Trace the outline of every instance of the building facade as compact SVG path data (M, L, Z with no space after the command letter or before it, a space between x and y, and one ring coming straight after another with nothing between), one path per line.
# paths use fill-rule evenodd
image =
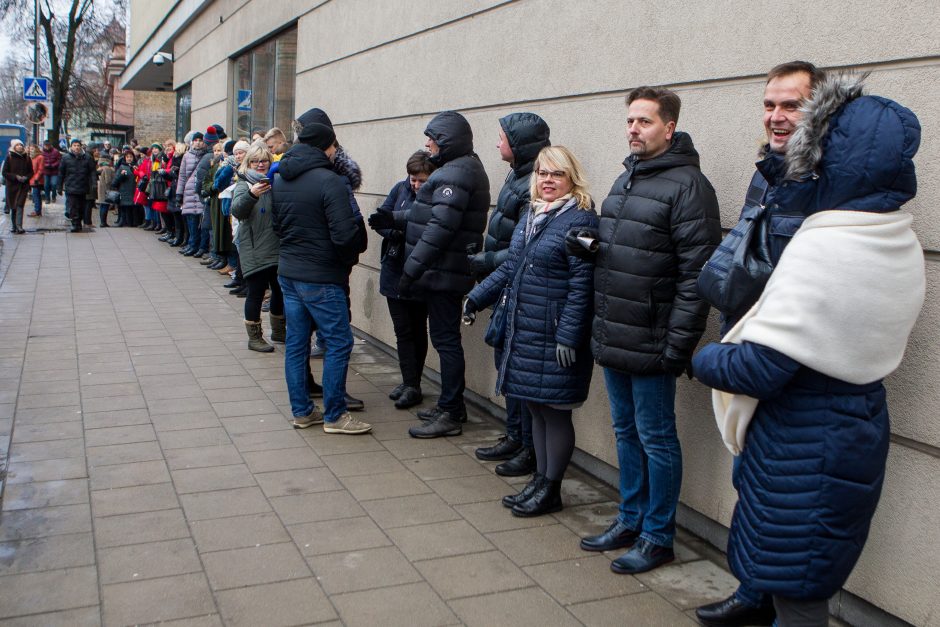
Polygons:
M290 0L179 0L174 3L132 2L125 89L152 89L169 81L177 93L177 114L190 117L185 129L217 123L240 134L277 125L315 105L328 111L340 141L363 168L364 182L358 200L366 214L379 204L393 184L405 177L405 158L425 143L422 131L432 115L447 108L462 111L474 128L476 149L489 172L494 200L508 168L497 151L498 117L514 111L534 111L550 122L553 143L566 145L584 162L595 198L602 201L626 154L624 94L637 85L661 85L675 89L684 101L678 129L690 132L702 157L702 168L718 191L724 226L734 225L763 135L761 120L764 73L776 63L803 58L829 70L870 71L870 91L898 100L918 114L924 130L917 162L920 193L907 207L925 251L929 295L900 370L888 379L893 435L885 488L865 552L848 583L838 613L850 622L862 622L864 612L883 612L917 625L940 625L940 604L935 575L940 565L940 356L940 218L933 208L940 204L940 103L935 86L940 80L940 14L929 0L842 1L788 6L784 14L764 4L738 0L717 3L531 0L416 0L409 2ZM715 427L708 390L695 381L681 380L677 402L685 469L680 523L722 547L736 497L730 483L731 460ZM590 401L575 414L579 461L600 475L611 476L616 457L602 375L596 373ZM353 325L389 346L395 344L391 322L378 288L379 246L375 238L352 276ZM465 330L464 342L468 363L492 363L490 349L482 342L483 324ZM493 403L495 372L488 368L468 369L468 388ZM151 61L158 51L172 55L172 62L157 66ZM703 342L717 337L714 319Z

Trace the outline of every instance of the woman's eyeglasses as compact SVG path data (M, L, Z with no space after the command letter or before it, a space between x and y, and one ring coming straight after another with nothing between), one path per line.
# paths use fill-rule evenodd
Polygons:
M566 172L562 171L549 171L540 169L536 172L538 179L546 179L561 180L566 177Z
M250 160L249 163L250 166L261 165L266 165L270 163L270 161L266 159L262 159L264 160Z

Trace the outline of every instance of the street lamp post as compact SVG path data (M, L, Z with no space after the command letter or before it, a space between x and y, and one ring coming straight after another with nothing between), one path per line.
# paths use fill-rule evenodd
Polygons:
M39 76L39 4L39 0L34 0L34 55L33 76ZM33 143L37 145L39 144L39 125L33 125Z

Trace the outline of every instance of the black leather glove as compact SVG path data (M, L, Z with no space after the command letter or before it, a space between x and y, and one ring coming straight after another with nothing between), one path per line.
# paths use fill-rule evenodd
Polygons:
M393 229L395 225L394 215L390 211L384 210L377 210L376 212L369 216L368 223L369 227L375 231Z
M481 253L472 254L467 256L471 269L471 273L476 277L481 277L486 275L491 271L492 259L492 252L479 252Z
M176 196L176 203L179 208L183 205L184 197L181 193Z
M570 255L574 256L587 260L593 260L596 254L597 248L598 233L596 229L577 228L573 228L568 231L565 238L566 252ZM585 247L585 244L578 238L586 238L594 240L594 246L590 248Z
M404 232L397 230L391 230L387 232L386 238L390 244L399 244L405 242L405 236Z
M685 360L679 360L663 357L661 362L666 373L671 374L677 377L681 376L684 372L688 372L690 379L692 376L690 363Z
M475 321L476 314L479 310L477 305L473 300L468 297L465 300L463 308L462 319L464 325L468 326L472 326Z
M575 363L576 359L576 350L575 348L556 343L556 360L559 366L566 368L572 367Z
M403 297L407 297L411 295L412 287L414 281L411 277L406 274L403 274L399 282L398 287L398 291L399 295Z

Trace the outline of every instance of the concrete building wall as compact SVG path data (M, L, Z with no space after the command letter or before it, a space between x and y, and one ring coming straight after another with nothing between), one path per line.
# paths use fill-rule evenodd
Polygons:
M161 0L157 2L143 2L137 1L130 3L128 36L127 41L129 49L138 50L145 44L147 40L158 28L165 17L173 11L179 0Z
M134 130L135 136L141 144L148 145L153 142L163 142L168 138L176 136L175 117L175 94L171 92L134 92Z
M367 214L404 175L404 159L424 143L423 128L434 112L457 108L471 121L495 198L507 170L496 149L498 117L514 111L533 110L551 123L553 143L567 145L582 159L598 203L605 196L628 149L624 138L625 92L645 83L673 87L684 100L679 128L691 134L702 156L703 170L717 189L726 228L735 221L763 134L761 123L763 74L776 63L802 57L825 67L872 71L870 90L898 100L918 113L925 133L918 158L919 196L907 207L925 249L929 285L926 305L912 337L905 363L888 381L894 436L884 494L866 550L846 589L915 625L940 625L940 603L934 575L940 563L940 407L940 359L936 350L940 317L940 214L932 210L940 204L940 106L935 86L940 79L940 14L931 0L833 1L789 6L783 15L762 3L734 0L718 3L691 3L669 0L652 5L620 0L569 2L561 0L418 0L390 3L350 0L215 1L175 37L174 86L193 81L193 126L220 121L230 127L229 57L296 21L298 28L296 111L318 106L329 111L341 141L366 175L359 201ZM707 390L698 383L680 380L677 404L685 465L682 499L687 506L726 526L736 499L730 485L731 458L718 439ZM378 293L378 241L375 237L352 276L353 323L376 338L393 345L394 338L384 301ZM575 417L579 448L608 464L617 464L602 377L596 371L591 398ZM484 319L464 333L469 388L495 401L491 350L482 343ZM713 319L704 342L717 337ZM428 366L438 368L433 351Z

